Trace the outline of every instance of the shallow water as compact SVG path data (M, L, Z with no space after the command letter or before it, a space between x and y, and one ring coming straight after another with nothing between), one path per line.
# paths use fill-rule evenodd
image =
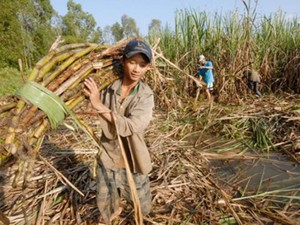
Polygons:
M269 154L262 157L255 157L251 159L246 158L241 160L232 159L220 160L213 160L210 165L214 172L214 176L222 183L226 186L239 189L242 193L249 194L255 194L282 189L282 190L293 189L295 194L300 197L300 167L299 163L291 161L286 157L280 154Z

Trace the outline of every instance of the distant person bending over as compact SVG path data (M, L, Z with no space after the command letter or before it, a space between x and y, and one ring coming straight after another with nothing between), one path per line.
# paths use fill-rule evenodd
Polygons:
M247 80L247 85L251 91L253 91L257 96L262 97L262 95L260 91L259 90L259 85L261 81L260 79L260 75L257 71L253 70L247 70L244 72L244 76Z
M200 54L199 59L200 66L196 75L200 80L200 82L203 80L206 86L206 93L208 101L209 104L212 100L212 97L211 92L213 89L214 78L213 71L213 63L210 61L206 60L205 56Z
M148 85L141 80L149 69L152 58L152 52L150 46L144 42L139 40L133 40L126 45L123 56L122 61L124 71L123 77L113 83L99 93L96 82L91 78L86 79L84 92L89 96L92 106L99 114L100 125L102 129L101 144L104 150L97 158L97 204L105 224L111 224L112 220L118 216L122 210L120 206L120 197L126 199L128 203L132 203L131 193L126 174L126 166L118 140L118 134L120 136L134 180L143 215L149 214L151 210L151 200L150 183L148 175L152 168L150 155L144 139L144 133L152 118L154 103L154 97L153 92Z

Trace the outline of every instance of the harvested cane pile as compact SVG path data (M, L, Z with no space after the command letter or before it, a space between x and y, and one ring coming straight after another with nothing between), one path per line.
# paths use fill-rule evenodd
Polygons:
M68 113L72 115L71 111L75 111L78 107L86 107L85 97L82 92L83 86L82 82L88 77L93 77L100 86L99 89L101 90L113 81L118 78L118 67L118 58L121 54L122 48L128 42L124 41L113 47L101 46L94 44L74 44L68 45L52 50L36 64L27 81L23 88L16 93L22 97L16 97L5 105L1 107L0 111L1 121L0 120L1 131L0 136L2 140L0 147L0 165L4 165L13 155L25 160L29 157L33 157L39 149L44 134L52 128L55 128L63 122ZM59 105L60 101L64 103L64 107ZM56 105L52 102L58 102ZM48 107L56 107L50 109Z
M100 91L119 76L113 68L117 68L118 59L114 58L121 54L122 47L127 42L122 42L113 47L101 46L93 44L74 44L68 45L52 50L43 58L37 63L30 75L27 82L19 93L24 98L16 98L15 101L1 107L1 138L4 140L0 147L0 165L3 165L12 155L16 155L20 158L31 156L39 149L43 135L49 128L51 123L52 128L56 128L59 123L63 122L65 114L74 109L83 103L85 98L82 92L83 86L82 82L88 77L93 77L100 85ZM59 101L54 97L59 96L67 108L63 113L61 118L53 120L50 116L46 116L45 112L53 113L56 118L61 113L59 104L57 111L55 107L50 110L47 107L52 107L51 102ZM54 92L54 96L49 97L47 91ZM32 99L34 97L38 98Z

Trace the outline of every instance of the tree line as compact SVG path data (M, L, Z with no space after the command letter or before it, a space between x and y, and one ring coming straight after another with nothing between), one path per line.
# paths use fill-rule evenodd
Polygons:
M71 0L67 1L67 13L62 16L57 13L52 6L50 0L0 0L0 68L9 67L18 68L18 61L21 61L24 69L30 69L41 57L45 55L56 38L59 34L64 41L64 44L88 42L103 44L112 44L124 38L132 36L140 36L139 30L134 19L125 14L121 18L121 23L116 22L112 26L108 25L103 28L98 27L92 14L83 11L81 5ZM161 28L161 20L153 19L148 28L148 32L158 32Z

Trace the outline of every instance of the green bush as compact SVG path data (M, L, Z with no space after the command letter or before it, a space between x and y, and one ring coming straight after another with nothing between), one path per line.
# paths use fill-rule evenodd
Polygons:
M0 96L5 96L13 94L17 88L19 88L23 83L22 77L20 72L17 69L13 68L9 68L8 67L0 69Z

